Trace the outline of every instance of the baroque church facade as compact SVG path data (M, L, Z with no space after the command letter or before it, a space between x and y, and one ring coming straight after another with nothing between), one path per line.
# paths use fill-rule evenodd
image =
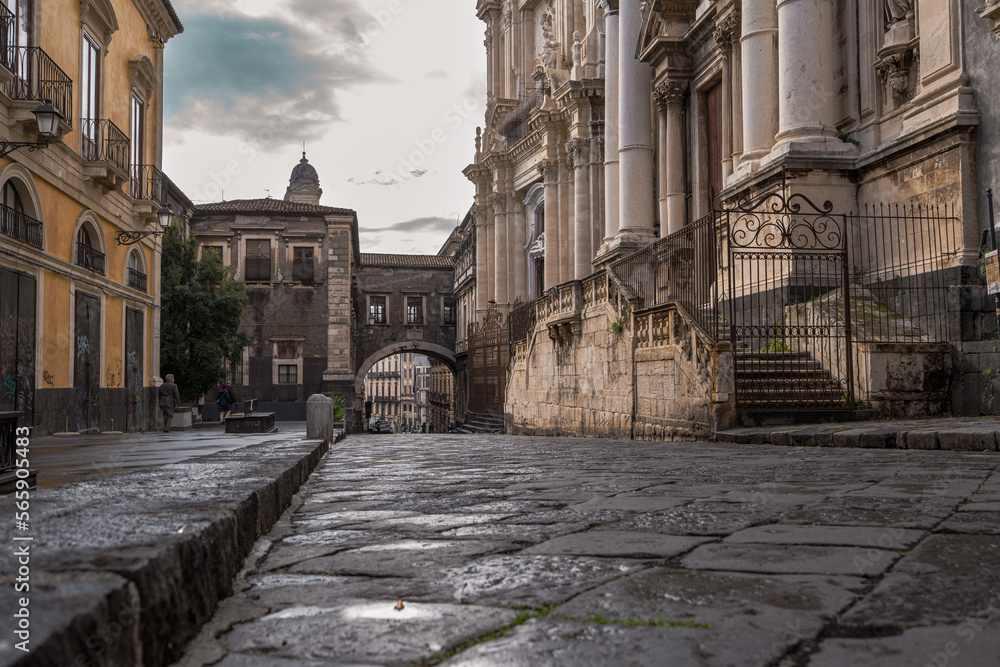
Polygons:
M806 356L825 371L849 408L873 401L872 367L904 362L919 344L951 344L950 352L919 362L948 380L950 395L932 399L933 409L975 414L996 409L979 398L994 391L982 371L997 359L975 356L978 368L943 359L967 353L987 335L994 317L976 266L989 222L985 191L996 183L998 150L992 122L1000 108L1000 96L989 74L1000 62L1000 7L956 0L686 0L547 0L526 3L480 0L476 8L486 27L488 107L473 161L464 173L475 184L474 219L477 319L483 318L491 301L504 311L517 301L551 300L533 311L536 325L566 318L567 307L576 332L550 325L551 346L581 353L587 303L574 309L563 287L604 273L638 311L701 290L685 311L707 335L705 360L734 346L736 385L740 384L740 363L757 362L738 350L774 348ZM557 432L582 408L542 389L566 379L535 374L535 389L512 382L507 391L549 405L523 421ZM816 307L794 320L787 309L796 303L853 301L832 325ZM803 262L779 253L818 250L837 252L833 274L814 277L816 257ZM892 312L889 334L874 334L860 324L871 312ZM803 331L836 332L825 349L794 340ZM527 367L546 362L537 338L528 337ZM680 248L683 234L700 235L691 248ZM586 392L590 386L573 380L565 388ZM508 416L522 408L508 401Z

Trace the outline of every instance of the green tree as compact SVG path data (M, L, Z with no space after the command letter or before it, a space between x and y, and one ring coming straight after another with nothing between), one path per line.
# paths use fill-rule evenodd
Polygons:
M203 253L201 260L197 259L197 243L192 239L185 239L177 227L171 227L163 237L161 309L161 375L174 374L184 401L196 400L224 377L227 365L242 363L242 351L252 343L249 336L240 326L243 311L247 304L243 284L233 278L230 268L223 265L217 253Z

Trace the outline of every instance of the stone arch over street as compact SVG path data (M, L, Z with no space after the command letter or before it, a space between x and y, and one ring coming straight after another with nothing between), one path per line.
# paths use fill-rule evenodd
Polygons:
M428 343L402 343L385 347L369 356L360 365L355 380L355 396L362 396L364 378L377 362L387 357L398 354L412 354L423 355L434 358L445 363L452 372L457 375L457 366L454 351L439 345Z

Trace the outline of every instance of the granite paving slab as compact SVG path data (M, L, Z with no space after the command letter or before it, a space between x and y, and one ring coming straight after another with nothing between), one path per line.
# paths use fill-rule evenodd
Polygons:
M810 448L492 436L348 437L326 456L274 530L257 544L229 598L191 646L180 667L323 665L664 665L804 667L820 657L849 666L865 651L857 641L887 641L917 628L956 628L969 619L989 620L999 537L991 522L1000 485L1000 454L975 452ZM896 658L888 653L881 664L894 667Z

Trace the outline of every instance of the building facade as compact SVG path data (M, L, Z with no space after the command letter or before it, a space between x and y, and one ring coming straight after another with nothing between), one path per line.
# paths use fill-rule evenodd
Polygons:
M21 423L48 432L133 431L151 427L156 417L154 388L159 384L160 243L155 235L127 245L119 241L119 233L158 231L157 212L166 201L167 180L160 170L163 142L163 54L165 43L184 29L169 0L95 0L91 2L9 0L0 6L0 25L6 40L0 58L0 133L6 142L38 141L34 110L48 98L62 116L55 139L46 148L14 150L0 160L0 376L0 409L21 411Z
M241 324L254 341L244 353L243 367L235 370L228 380L235 386L238 401L256 400L257 408L275 411L280 419L304 419L306 400L315 393L340 393L354 416L353 286L359 257L356 213L351 210L320 205L319 177L304 155L293 169L285 198L229 201L195 206L189 227L199 246L199 253L216 252L239 280L244 281L249 302Z
M988 221L985 192L997 174L992 124L981 121L998 110L996 87L988 74L998 64L997 3L965 3L958 0L690 0L679 2L627 0L546 0L536 3L481 0L476 7L486 26L489 100L483 131L477 135L475 160L464 172L477 186L474 211L477 274L477 317L482 318L490 301L505 306L521 299L543 301L531 320L548 331L548 341L535 338L519 362L531 370L509 394L536 395L540 415L584 409L573 400L593 384L564 375L585 355L597 364L600 330L586 337L588 304L607 303L610 288L618 311L596 326L637 336L635 312L673 302L706 334L704 355L735 355L736 389L707 394L752 396L742 364L759 362L740 350L798 355L826 375L800 403L772 401L795 410L825 392L824 403L889 405L892 410L977 414L997 410L979 398L1000 390L984 371L996 362L981 341L994 335L992 303L976 266ZM931 388L885 391L870 402L876 382L907 364L917 364ZM613 418L618 435L637 410L626 387ZM809 274L818 258L837 268L818 278ZM830 336L823 350L809 339ZM607 285L586 280L604 274Z

